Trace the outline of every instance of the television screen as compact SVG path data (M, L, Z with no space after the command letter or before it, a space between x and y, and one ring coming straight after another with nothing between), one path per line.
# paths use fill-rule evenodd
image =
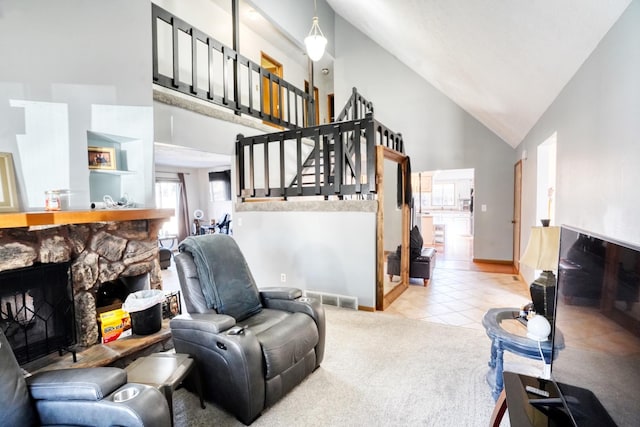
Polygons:
M560 330L564 339L564 348L558 350L552 363L552 378L558 384L576 425L594 425L593 414L586 410L594 404L584 403L585 398L576 394L574 387L590 390L618 426L640 426L640 248L563 225L561 231L555 318L553 336Z

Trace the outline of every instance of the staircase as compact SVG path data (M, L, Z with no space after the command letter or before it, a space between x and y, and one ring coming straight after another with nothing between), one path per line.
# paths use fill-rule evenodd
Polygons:
M358 117L356 119L250 137L238 136L236 143L236 153L238 196L243 200L270 198L280 198L285 200L291 197L321 196L326 199L333 198L341 199L353 196L360 197L375 193L375 145L382 145L404 154L404 147L401 135L393 132L373 118L373 105L354 89L352 95L338 117Z
M300 182L302 186L315 184L316 179L320 181L321 185L335 183L335 147L336 143L333 135L329 135L328 138L324 138L317 148L315 146L302 165L302 169L301 173L297 174L292 181L290 187L297 186ZM358 93L357 88L353 87L351 95L338 115L336 122L344 121L349 118L353 120L357 120L364 117L368 114L373 114L373 104ZM355 152L354 137L352 133L348 138L344 153L346 165L344 165L348 168L346 180L351 184L355 184L355 179L348 179L349 175L353 178L356 172L355 163ZM316 170L321 171L320 177L316 175ZM315 165L319 165L317 169Z
M318 148L314 147L302 165L302 171L294 177L290 187L297 186L300 181L302 185L313 185L316 180L319 180L321 185L335 183L336 157L335 152L336 143L332 135L323 139ZM350 184L356 183L353 178L356 174L355 161L355 148L353 140L353 135L349 135L345 149L344 156L347 178L351 177ZM321 171L320 176L316 176L316 170ZM315 165L319 165L317 169Z

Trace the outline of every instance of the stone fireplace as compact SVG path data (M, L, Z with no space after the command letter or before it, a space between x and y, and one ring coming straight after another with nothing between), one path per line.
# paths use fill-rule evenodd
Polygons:
M97 343L99 338L96 307L96 297L99 286L104 283L130 277L147 275L151 289L162 289L161 272L158 259L157 233L172 212L165 210L136 210L123 210L110 213L87 211L79 211L81 215L67 212L50 217L41 217L46 213L22 214L26 219L18 218L16 213L0 215L11 221L0 223L0 272L51 263L70 263L69 269L75 310L75 325L78 345L87 347ZM28 225L50 221L55 225ZM26 225L7 228L13 224Z

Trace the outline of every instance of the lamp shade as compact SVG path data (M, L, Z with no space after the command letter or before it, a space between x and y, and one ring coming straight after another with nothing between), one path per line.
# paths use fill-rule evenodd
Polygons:
M312 61L317 61L321 59L324 53L327 42L327 40L324 36L319 26L317 17L313 17L312 26L310 31L308 35L304 40L305 46L306 46L307 54Z
M538 270L550 271L556 269L558 264L560 233L560 227L532 227L530 238L524 254L520 259L520 263Z
M322 58L327 43L327 39L321 35L308 35L304 40L306 47L307 53L310 59L315 62Z

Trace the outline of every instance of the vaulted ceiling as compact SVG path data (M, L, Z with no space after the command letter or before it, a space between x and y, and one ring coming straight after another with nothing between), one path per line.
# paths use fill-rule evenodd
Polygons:
M631 0L333 0L326 0L334 11L392 54L513 147L519 144L583 63L629 4Z

